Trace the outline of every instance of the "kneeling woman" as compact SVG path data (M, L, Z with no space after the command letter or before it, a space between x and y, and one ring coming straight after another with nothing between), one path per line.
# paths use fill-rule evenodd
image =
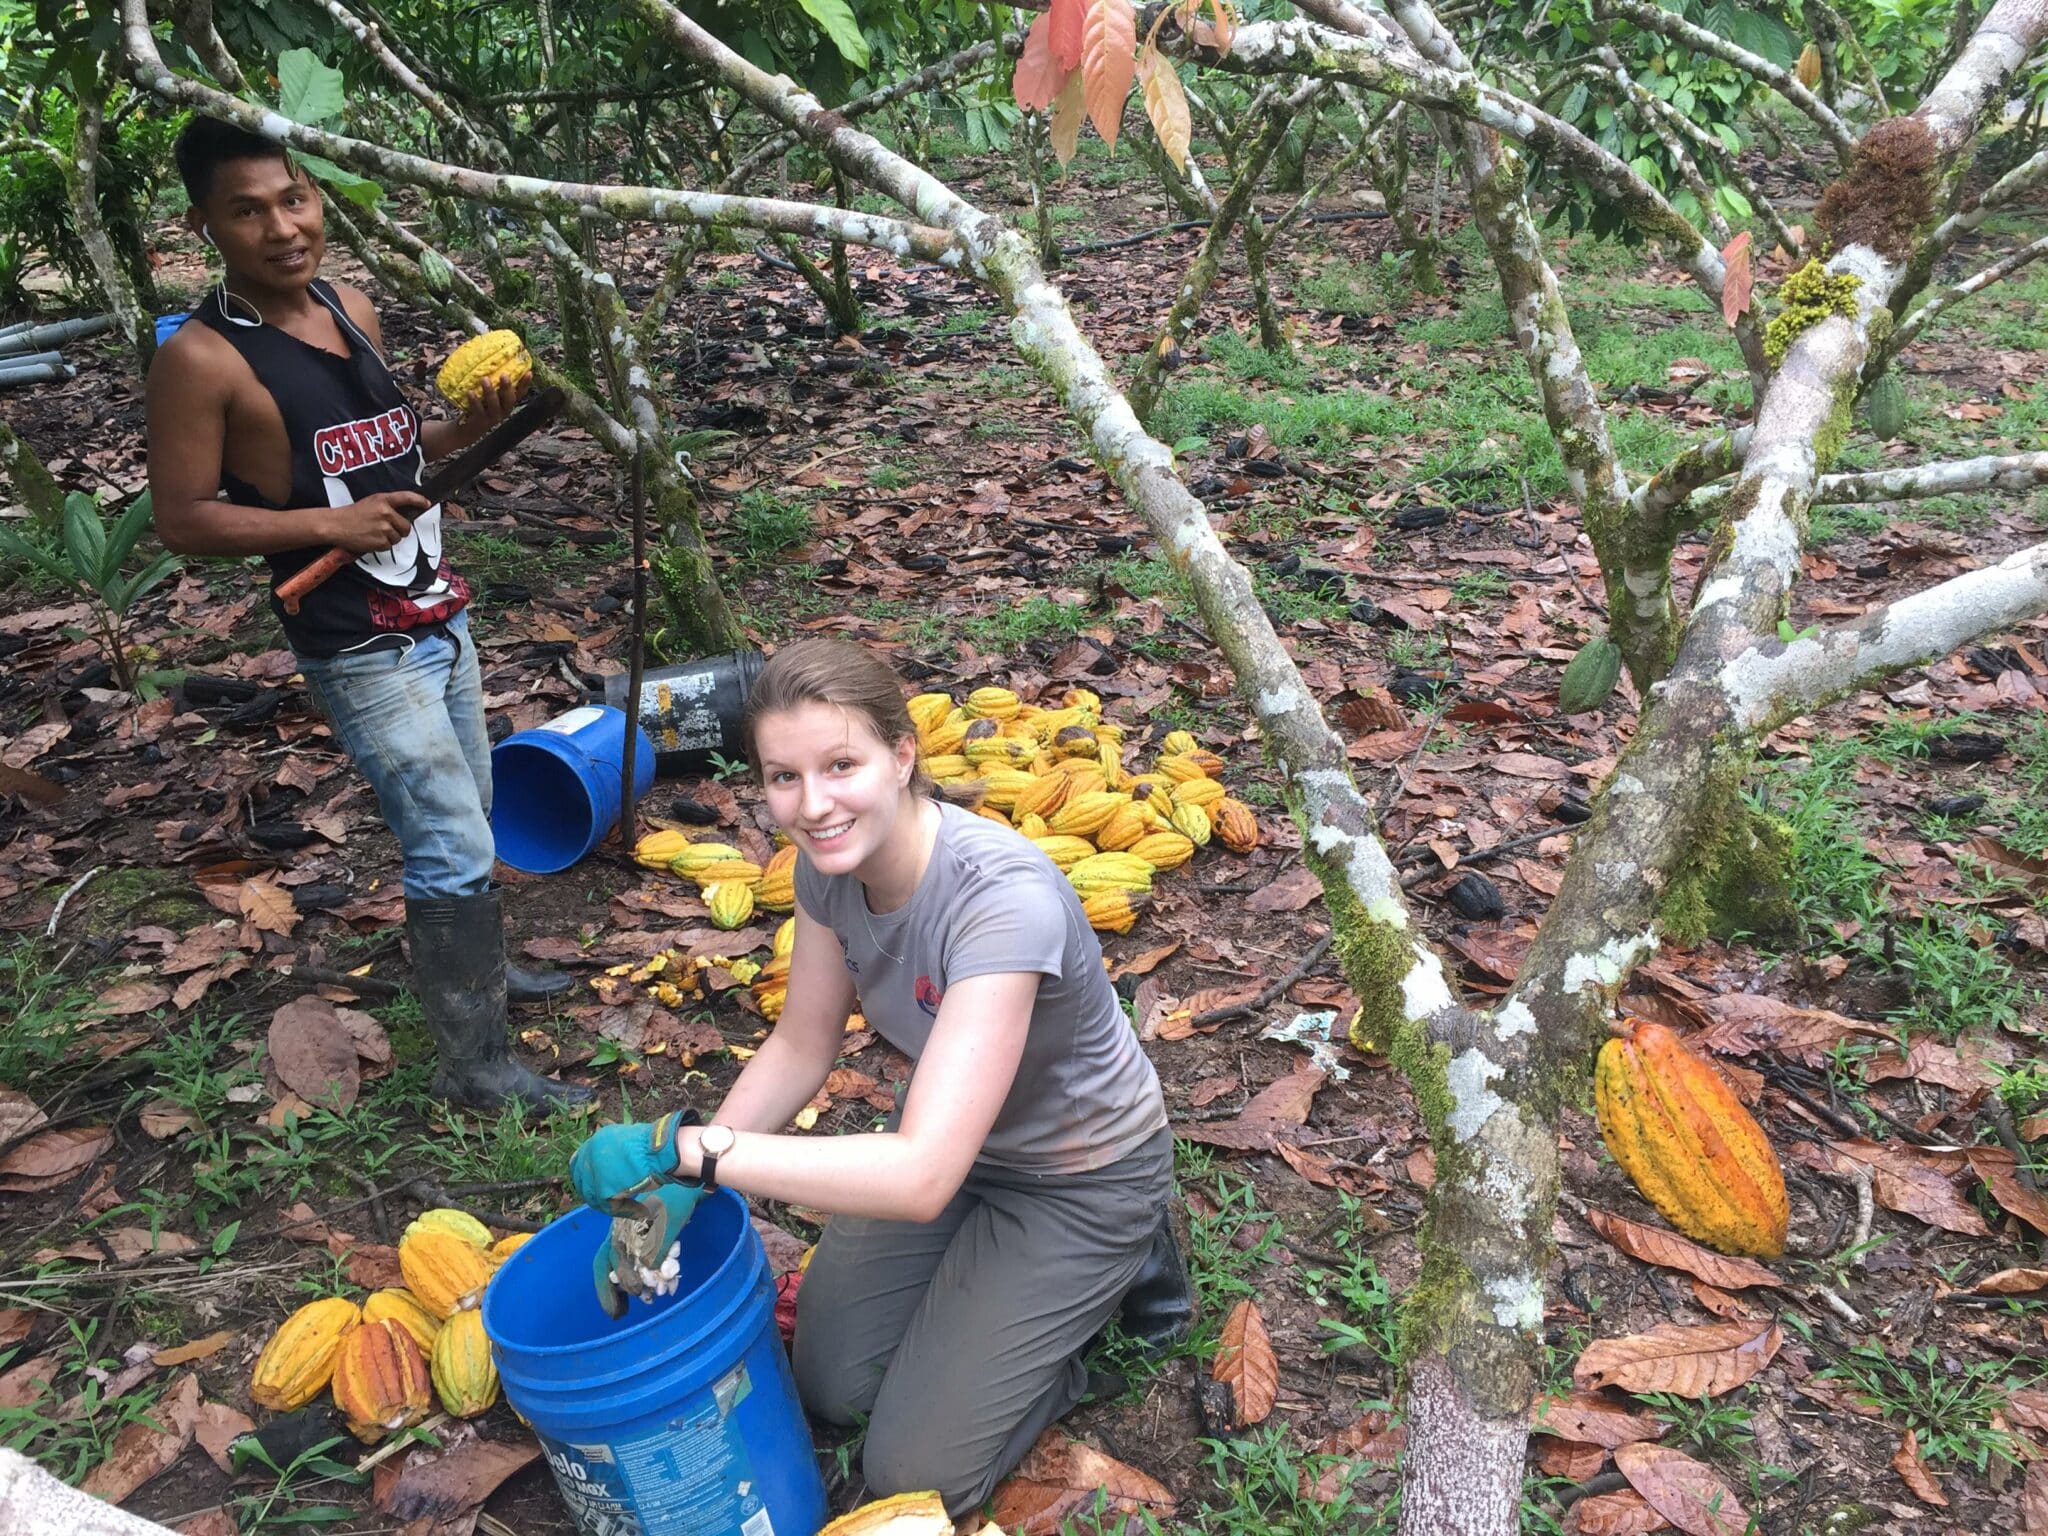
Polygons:
M798 848L796 936L782 1015L708 1123L607 1126L578 1150L571 1173L579 1195L595 1206L674 1174L832 1213L799 1293L793 1367L806 1409L836 1425L867 1420L863 1470L871 1495L937 1488L956 1518L981 1504L1042 1431L1081 1400L1086 1380L1080 1353L1138 1283L1151 1307L1185 1308L1186 1277L1164 1219L1172 1183L1172 1146L1158 1080L1121 1009L1075 889L1026 838L945 800L921 769L900 683L887 666L850 643L812 638L783 647L763 668L747 703L746 734L771 813ZM780 1134L832 1071L854 1006L915 1068L886 1130L831 1138ZM695 1190L664 1186L673 1225L685 1221Z

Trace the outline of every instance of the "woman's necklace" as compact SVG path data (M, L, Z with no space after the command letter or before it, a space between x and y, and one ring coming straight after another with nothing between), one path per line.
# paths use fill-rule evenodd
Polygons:
M885 958L896 964L902 964L907 955L893 953L884 946L874 930L865 887L863 887L860 898L860 909L868 936L875 949ZM911 896L902 904L907 907L914 898L917 886L921 881L925 863L929 861L929 850L921 846L924 833L925 802L921 797L917 802L919 822L920 854L911 887Z

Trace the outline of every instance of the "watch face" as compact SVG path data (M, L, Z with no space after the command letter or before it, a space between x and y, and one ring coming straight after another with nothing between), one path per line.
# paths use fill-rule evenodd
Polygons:
M729 1127L721 1125L714 1125L706 1128L700 1136L700 1147L715 1156L722 1155L729 1151L736 1138L733 1130Z

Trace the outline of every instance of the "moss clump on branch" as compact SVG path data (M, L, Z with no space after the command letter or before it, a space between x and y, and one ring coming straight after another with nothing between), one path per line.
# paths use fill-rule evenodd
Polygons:
M1739 934L1790 935L1797 928L1797 910L1790 891L1788 869L1794 845L1792 830L1781 820L1754 809L1742 799L1741 788L1751 757L1747 751L1736 751L1713 770L1691 845L1696 851L1667 887L1658 920L1664 933L1682 945L1696 944L1710 935L1726 938Z
M1424 1353L1448 1353L1464 1298L1475 1290L1475 1278L1468 1264L1448 1246L1434 1242L1426 1229L1419 1237L1424 1259L1419 1275L1402 1298L1397 1315L1396 1356L1404 1367Z
M1767 324L1764 339L1765 356L1773 367L1780 366L1797 336L1832 315L1854 316L1856 309L1855 295L1862 281L1852 273L1832 274L1815 258L1787 277L1779 289L1781 312Z

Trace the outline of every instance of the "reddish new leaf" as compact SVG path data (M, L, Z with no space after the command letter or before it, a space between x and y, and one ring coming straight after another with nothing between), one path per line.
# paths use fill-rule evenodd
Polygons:
M1758 1285L1775 1285L1782 1283L1772 1271L1753 1259L1720 1255L1669 1231L1633 1221L1598 1209L1587 1209L1587 1221L1620 1251L1649 1263L1684 1271L1713 1286L1731 1290Z
M1037 112L1046 111L1057 98L1066 81L1070 66L1062 67L1055 59L1051 41L1051 23L1048 15L1042 13L1032 22L1013 74L1013 97L1021 110Z
M1079 134L1086 115L1085 83L1083 73L1076 69L1069 73L1066 82L1054 104L1049 127L1049 139L1058 163L1063 169L1071 163L1077 151Z
M1131 0L1090 0L1083 27L1082 65L1088 117L1111 150L1118 136L1123 109L1135 76L1136 20Z
M1087 0L1051 0L1048 15L1050 23L1050 44L1052 57L1062 70L1070 71L1079 67L1082 55Z
M1278 1392L1277 1362L1257 1303L1246 1297L1235 1306L1223 1324L1212 1372L1213 1379L1230 1385L1239 1428L1260 1424L1272 1411Z
M1662 1324L1643 1334L1593 1342L1582 1354L1574 1368L1574 1383L1589 1391L1612 1385L1633 1393L1669 1392L1687 1398L1721 1394L1738 1387L1761 1371L1775 1355L1782 1340L1781 1330L1774 1323L1736 1321L1694 1326Z
M1160 55L1155 45L1148 43L1138 61L1138 72L1144 104L1160 145L1176 168L1184 169L1191 140L1190 111L1182 85L1172 63Z
M1744 231L1737 235L1721 253L1725 268L1722 297L1722 311L1727 324L1732 328L1741 315L1750 308L1753 285L1750 232Z
M1616 1465L1633 1487L1657 1513L1690 1536L1744 1536L1750 1526L1750 1516L1726 1485L1711 1469L1683 1453L1661 1445L1634 1443L1615 1450Z

